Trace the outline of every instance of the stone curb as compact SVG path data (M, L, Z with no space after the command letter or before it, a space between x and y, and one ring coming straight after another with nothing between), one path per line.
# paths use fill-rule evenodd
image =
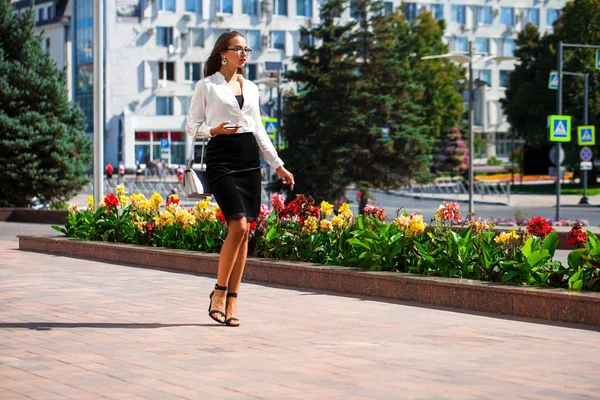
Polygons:
M350 295L370 296L388 299L481 312L562 322L600 326L600 293L588 292L571 292L560 289L544 289L506 286L494 283L438 277L425 277L401 273L360 271L345 267L254 258L248 258L244 279L248 281L280 285L303 289L321 290ZM19 237L19 249L107 262L216 276L219 255L189 251L102 242L88 242L65 237L23 236Z

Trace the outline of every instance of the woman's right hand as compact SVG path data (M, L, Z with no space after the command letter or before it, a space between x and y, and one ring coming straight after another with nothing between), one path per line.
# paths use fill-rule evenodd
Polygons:
M226 134L224 135L230 134L237 133L241 127L241 125L237 124L234 125L234 128L225 128L225 126L230 126L230 121L226 121L215 127L210 129L210 132L211 136L221 135Z

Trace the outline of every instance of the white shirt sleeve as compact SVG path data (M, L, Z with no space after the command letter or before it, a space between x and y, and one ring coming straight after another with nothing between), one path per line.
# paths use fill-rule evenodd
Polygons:
M263 125L262 120L260 113L260 107L257 107L254 115L256 131L255 135L259 148L260 153L268 164L274 169L276 169L285 164L279 157L275 148L268 136ZM257 100L257 105L261 103Z
M193 137L195 136L199 138L211 138L210 130L212 128L206 124L206 116L205 116L207 100L207 92L206 84L202 79L196 83L196 86L191 101L189 111L187 118L186 130L187 134Z

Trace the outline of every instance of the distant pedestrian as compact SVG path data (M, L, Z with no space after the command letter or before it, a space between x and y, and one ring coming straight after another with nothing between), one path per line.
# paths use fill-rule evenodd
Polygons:
M137 182L141 182L142 180L143 170L139 161L136 161L135 180Z
M123 162L120 162L119 165L118 174L119 172L119 181L120 183L124 182L125 170L125 166Z
M165 165L164 161L161 161L157 162L157 175L159 182L164 181L165 179Z
M184 172L183 166L179 165L176 171L178 182L179 184L183 184Z
M112 184L112 178L114 170L112 164L109 162L107 162L105 169L106 176L108 181L111 186Z
M171 195L178 195L178 189L175 187L174 186L171 190Z

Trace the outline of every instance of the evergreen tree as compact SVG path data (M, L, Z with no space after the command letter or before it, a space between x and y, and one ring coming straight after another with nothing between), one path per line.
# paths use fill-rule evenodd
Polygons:
M439 152L437 156L436 163L437 170L440 172L449 173L452 175L459 175L467 171L469 158L468 150L458 125L447 130L440 142Z
M288 94L286 98L286 114L282 131L289 147L281 153L286 165L294 173L296 183L295 192L309 194L321 199L335 199L344 195L345 186L353 180L346 172L349 148L352 141L352 131L348 121L358 112L353 100L356 96L357 86L359 77L355 72L357 65L356 55L357 45L353 32L354 22L340 24L339 17L346 7L346 0L330 0L321 7L321 24L311 29L303 28L301 32L316 43L302 43L303 55L293 57L298 70L286 73L287 78L300 83L306 88L304 92L296 94Z
M75 107L67 100L66 75L58 69L50 54L41 49L41 36L35 34L32 9L22 15L17 15L7 0L0 0L0 147L0 183L0 206L28 206L33 196L42 196L49 201L65 201L77 192L88 181L85 175L90 163L92 154L91 141L84 134L83 115L79 108Z

